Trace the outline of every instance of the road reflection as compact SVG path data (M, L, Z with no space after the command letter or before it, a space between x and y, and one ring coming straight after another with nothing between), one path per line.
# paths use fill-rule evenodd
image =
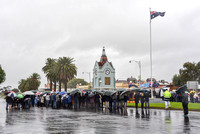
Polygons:
M179 133L198 133L199 127L196 123L199 122L199 112L190 112L190 118L184 118L182 111L165 110L151 109L141 109L129 108L126 110L122 109L112 110L112 112L108 109L99 110L97 109L84 109L78 110L58 109L45 108L41 109L36 107L29 110L16 110L8 111L7 113L3 110L0 111L0 133L13 133L17 134L38 133L46 134L47 133L68 133L72 134L83 133L113 133L117 134L126 133L170 133L174 134ZM5 107L4 103L0 101L0 107Z

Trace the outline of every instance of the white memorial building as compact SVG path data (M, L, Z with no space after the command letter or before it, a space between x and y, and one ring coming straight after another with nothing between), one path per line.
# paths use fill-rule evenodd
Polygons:
M96 89L100 89L111 90L115 88L115 69L112 64L113 63L109 62L105 52L105 47L103 47L102 54L102 55L99 62L97 60L95 63L93 70L93 88Z

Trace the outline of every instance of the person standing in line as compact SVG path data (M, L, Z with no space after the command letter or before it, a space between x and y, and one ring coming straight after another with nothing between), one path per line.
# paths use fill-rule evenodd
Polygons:
M53 98L54 94L52 92L50 95L50 104L53 109Z
M105 108L108 109L109 107L109 96L105 95Z
M145 101L145 109L147 109L147 104L148 106L148 110L149 108L149 95L148 91L145 91L144 95Z
M86 92L85 97L85 101L86 109L88 109L88 105L89 101L88 100L89 96L88 92Z
M9 110L7 109L11 110L12 109L13 99L12 97L8 96L6 96L6 110Z
M164 93L163 93L165 104L165 108L166 110L171 107L170 104L171 93L167 90L166 89Z
M141 103L141 107L143 110L144 106L144 101L145 97L144 99L144 93L142 92L140 96L141 101L140 99Z
M41 101L41 98L39 94L37 97L37 107L40 107L41 103L40 105Z
M58 92L56 95L56 108L59 109L60 107L60 102L59 104L60 100Z
M118 111L119 109L119 107L120 103L119 105L120 101L119 94L118 92L116 95L116 107Z
M53 109L56 109L56 93L54 93L53 96Z
M48 93L46 96L46 107L49 107L50 97L50 95Z
M113 101L113 111L117 110L116 109L116 107L117 95L113 95L112 97Z
M136 110L136 114L138 114L138 105L140 98L139 92L135 92L134 99L135 97L135 104Z
M72 96L70 95L68 95L68 109L72 109Z
M126 93L124 96L124 109L126 112L127 108L127 102L129 98L128 97Z
M44 105L44 96L42 96L41 99L41 105L39 106L43 107Z
M100 104L99 100L100 98L99 94L97 92L95 95L95 109L98 109Z
M37 103L37 97L38 99L37 95L34 100L34 104L36 107Z
M32 95L31 98L31 104L33 108L35 104L34 100L35 102L35 95Z

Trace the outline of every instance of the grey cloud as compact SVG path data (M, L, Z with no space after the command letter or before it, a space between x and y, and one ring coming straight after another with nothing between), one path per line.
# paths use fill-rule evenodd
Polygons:
M150 77L150 59L149 55L150 51L149 36L149 1L134 1L130 0L126 1L118 0L112 1L102 0L92 1L88 0L84 1L80 0L60 0L56 1L46 0L41 1L23 0L14 2L4 1L0 1L0 55L0 64L5 68L7 75L7 79L4 84L17 86L17 82L22 78L28 77L31 73L36 72L40 73L42 77L42 87L46 81L46 79L41 69L47 57L56 58L66 56L74 57L78 70L78 77L87 79L87 75L83 75L82 72L87 71L92 71L95 61L99 60L101 55L102 47L105 46L107 55L109 59L113 64L116 69L116 79L122 78L125 79L131 76L138 77L138 68L137 64L131 64L127 62L131 59L142 60L142 78ZM155 18L152 22L152 37L153 59L153 76L158 79L165 79L171 81L172 76L176 73L185 61L198 61L199 35L199 18L197 14L199 12L198 3L194 4L184 1L178 10L176 5L172 5L183 1L174 2L174 1L155 2L152 1L154 7L159 7L158 9L166 10L166 16Z

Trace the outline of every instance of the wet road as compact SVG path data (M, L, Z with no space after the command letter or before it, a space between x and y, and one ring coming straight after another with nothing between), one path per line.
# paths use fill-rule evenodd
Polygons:
M6 112L5 107L5 103L0 97L0 133L5 134L9 133L10 134L44 134L48 133L57 134L65 133L74 134L88 134L92 133L105 134L103 133L122 134L136 133L143 134L148 133L161 134L159 133L166 134L170 133L174 134L191 133L198 134L200 130L200 112L189 112L189 119L184 119L182 111L171 111L152 109L148 111L144 111L144 115L140 114L143 112L139 110L140 115L136 117L136 112L134 108L129 108L125 114L121 112L112 114L107 111L85 111L87 110L78 111L62 109L56 110L43 108L43 109L35 107L28 110L15 110Z

